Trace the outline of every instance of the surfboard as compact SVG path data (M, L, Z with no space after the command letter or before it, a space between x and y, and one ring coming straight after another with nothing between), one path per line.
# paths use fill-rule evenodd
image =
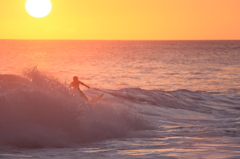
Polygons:
M90 100L89 103L93 104L94 103L95 103L100 100L103 96L105 94L102 94Z

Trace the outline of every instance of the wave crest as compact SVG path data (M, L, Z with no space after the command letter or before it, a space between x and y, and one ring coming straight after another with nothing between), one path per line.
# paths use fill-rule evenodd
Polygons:
M7 80L3 80L0 75L0 140L1 146L11 146L36 148L41 147L64 147L69 145L102 140L110 138L115 138L127 136L128 133L134 131L148 129L149 127L145 120L140 116L135 114L124 106L120 107L110 102L99 103L92 106L87 103L76 94L70 90L63 84L56 79L35 69L33 69L25 73L25 77L13 75L1 75L9 78Z

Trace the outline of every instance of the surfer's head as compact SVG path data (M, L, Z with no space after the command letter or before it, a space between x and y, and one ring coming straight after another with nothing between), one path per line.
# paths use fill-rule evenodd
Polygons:
M78 81L78 77L76 76L74 76L73 79L73 81Z

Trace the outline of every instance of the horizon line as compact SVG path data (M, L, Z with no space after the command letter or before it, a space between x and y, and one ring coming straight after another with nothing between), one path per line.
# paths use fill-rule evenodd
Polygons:
M146 40L142 39L118 39L120 40L116 39L0 39L1 40L27 40L25 41L30 40L34 40L38 41L43 40L48 41L46 40L53 41L239 41L240 39L144 39Z

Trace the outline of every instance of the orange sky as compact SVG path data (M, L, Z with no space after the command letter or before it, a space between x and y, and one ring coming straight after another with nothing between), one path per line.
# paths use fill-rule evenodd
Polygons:
M29 16L25 9L25 4L26 0L1 0L0 13L0 39L68 39L91 40L225 40L240 39L240 0L52 0L53 8L52 12L46 17L40 19Z

